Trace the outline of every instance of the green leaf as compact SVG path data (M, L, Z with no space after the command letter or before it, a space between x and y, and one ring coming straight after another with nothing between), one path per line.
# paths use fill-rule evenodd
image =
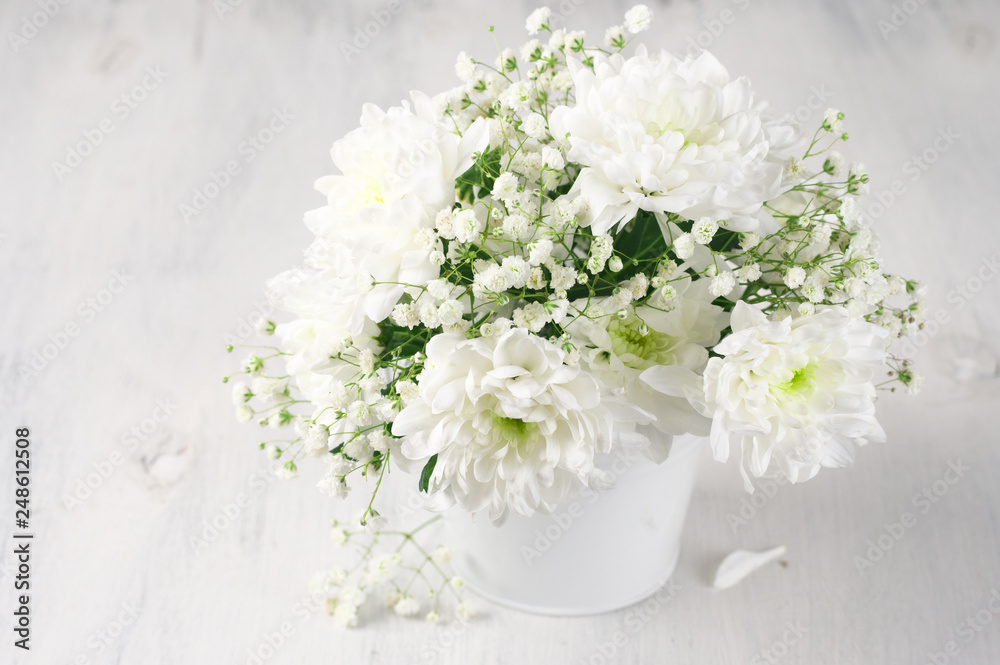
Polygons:
M438 458L438 454L435 454L430 457L421 472L418 487L419 491L424 492L428 492L429 482L434 470Z

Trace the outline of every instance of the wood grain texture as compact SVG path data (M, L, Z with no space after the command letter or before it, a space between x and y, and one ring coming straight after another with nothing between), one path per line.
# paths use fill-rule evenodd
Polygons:
M873 178L873 201L894 199L877 220L888 267L931 283L930 311L944 320L919 352L928 387L916 400L891 395L880 404L889 443L866 448L851 472L826 472L804 486L780 488L745 525L730 526L744 499L736 468L705 461L691 509L675 581L682 590L635 631L627 611L586 619L545 619L492 608L449 641L440 628L383 616L352 632L338 632L324 615L298 623L295 612L310 574L334 556L324 527L333 509L303 481L251 491L265 461L253 449L257 433L233 421L228 390L218 382L236 363L221 347L260 302L264 279L298 262L309 237L300 215L322 202L311 183L331 170L327 148L356 124L362 102L392 104L412 89L435 91L453 84L452 65L459 49L492 60L491 24L504 45L523 42L522 20L535 3L444 0L409 0L367 48L346 63L340 47L382 2L244 2L220 18L210 1L68 3L16 51L9 40L40 7L34 0L17 0L0 9L5 51L0 61L0 265L5 314L0 318L1 496L0 563L12 564L12 430L25 425L33 431L34 650L17 654L4 627L0 661L30 664L110 663L156 665L247 662L247 653L287 620L295 630L267 663L689 663L701 665L763 662L922 665L954 639L959 650L947 663L1000 663L1000 617L966 637L963 627L1000 587L999 383L996 368L1000 315L994 262L1000 246L996 209L1000 164L999 5L991 0L927 0L884 36L879 24L895 11L888 0L675 0L649 3L658 16L646 42L682 51L699 38L779 108L817 118L828 105L846 111L851 159L864 159ZM788 567L770 566L725 593L708 588L714 566L733 548L761 549L786 543ZM567 21L599 37L629 3L585 0ZM243 491L252 499L209 549L194 553L189 539ZM202 213L185 222L179 208L232 160L240 171ZM114 129L61 180L51 166L107 117ZM916 521L862 576L855 562L906 511ZM69 323L80 329L36 375L23 381L18 369ZM110 458L122 460L79 507L67 509L62 498ZM240 143L266 126L277 109L295 117L250 161ZM913 502L958 460L970 469L924 512ZM114 103L158 67L165 75L125 117ZM121 437L154 414L159 399L177 406L133 447ZM134 279L91 317L87 299L100 297L117 270ZM123 603L134 603L138 617L109 643L99 637L122 612ZM800 625L801 639L767 657L761 650L781 642L790 622ZM11 580L3 579L0 616L12 616ZM933 142L949 129L959 136L941 150ZM618 630L629 639L602 661ZM915 171L914 154L935 162Z

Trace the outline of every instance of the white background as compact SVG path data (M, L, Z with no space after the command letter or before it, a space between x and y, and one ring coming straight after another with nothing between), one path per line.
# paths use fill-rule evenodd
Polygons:
M17 654L11 645L12 580L4 575L0 597L0 661L51 665L240 663L286 620L295 628L268 663L688 663L700 665L768 662L762 650L782 642L788 622L797 622L804 637L775 650L774 662L922 665L954 639L958 652L937 663L1000 663L1000 619L986 610L979 632L963 628L1000 588L998 333L997 281L987 263L1000 251L996 206L1000 167L999 6L990 0L910 1L892 33L878 24L894 12L889 1L714 0L650 3L657 16L647 43L682 51L696 37L779 108L818 120L827 105L846 111L850 158L867 163L875 195L895 198L876 222L888 268L930 283L929 310L947 322L930 331L918 356L929 385L918 399L889 394L879 405L890 442L864 449L850 471L825 472L807 485L779 489L744 526L730 526L744 496L736 468L705 461L690 513L675 581L682 590L635 631L626 612L588 619L543 619L481 605L481 616L452 640L438 627L378 614L346 634L320 614L301 624L293 613L312 572L333 562L326 524L337 511L306 482L269 485L203 552L193 552L189 541L265 468L255 428L234 423L228 388L219 382L239 361L222 347L261 301L264 279L297 263L309 238L300 216L323 202L311 183L331 171L327 148L356 124L363 101L390 106L414 88L434 92L455 84L451 67L459 49L492 61L491 23L501 43L517 47L527 38L521 25L533 3L409 0L363 51L347 62L341 48L384 2L246 2L221 17L210 1L70 2L16 50L10 40L40 8L33 0L3 3L0 69L0 281L3 291L0 345L0 561L12 564L14 428L32 431L33 650ZM727 592L712 592L707 583L720 557L736 547L761 549L786 543L787 567L773 564ZM586 0L562 25L585 28L596 39L627 10L627 3ZM202 213L185 222L180 209L231 159L241 170ZM53 166L107 117L114 129L69 174L57 175ZM266 126L276 108L295 117L250 163L239 144ZM917 520L861 575L856 560L907 511ZM110 458L121 461L80 506L67 507L63 498ZM157 66L166 76L125 118L115 103ZM19 371L69 323L79 330L34 376ZM123 444L122 435L153 415L158 399L177 406L138 446ZM951 461L970 468L923 512L912 497L943 479ZM135 278L91 316L87 299L100 297L116 270ZM110 644L100 641L125 604L135 604L138 615ZM911 160L926 150L935 163L923 172ZM960 137L943 149L934 139L949 129ZM603 661L617 630L628 639ZM428 658L425 649L454 641Z

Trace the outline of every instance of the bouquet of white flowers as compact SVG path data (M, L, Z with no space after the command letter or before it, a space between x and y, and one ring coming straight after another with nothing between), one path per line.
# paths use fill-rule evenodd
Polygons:
M640 449L655 462L668 458L672 437L687 433L708 436L716 459L725 461L736 444L747 490L755 477L782 474L795 483L852 461L854 445L885 439L873 406L883 377L915 390L920 378L888 349L891 340L921 325L918 284L883 271L876 238L857 201L867 190L868 176L858 163L847 168L834 147L846 139L839 110L829 109L810 136L756 98L747 78L735 78L707 51L684 59L629 46L635 34L649 27L650 10L639 5L605 35L604 48L586 46L584 33L550 29L548 9L534 11L527 23L530 34L549 33L484 64L460 53L455 67L462 84L433 98L417 92L396 108L363 107L360 127L332 145L332 158L340 173L316 181L328 203L304 216L315 238L302 267L277 276L268 284L272 297L296 318L264 327L280 341L269 351L250 354L234 394L239 420L295 429L288 443L266 445L281 474L292 478L304 457L323 459L329 468L319 487L331 495L345 496L358 476L371 480L372 499L361 523L377 518L376 494L391 464L410 472L437 510L456 504L494 519L551 510L581 487L604 488L610 483L594 460L619 448Z

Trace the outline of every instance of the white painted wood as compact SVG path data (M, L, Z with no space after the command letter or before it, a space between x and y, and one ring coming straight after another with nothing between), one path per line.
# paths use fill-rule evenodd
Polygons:
M880 404L890 443L864 449L851 472L826 472L805 486L779 488L746 524L730 528L745 499L736 468L704 461L674 582L682 589L663 606L583 619L540 618L493 608L459 634L382 615L353 632L338 632L324 615L299 624L295 611L311 571L332 561L325 523L334 513L304 481L252 490L263 460L253 449L257 433L233 421L227 388L217 380L236 364L221 348L259 301L264 279L296 262L308 239L300 215L321 202L311 182L330 171L328 144L354 126L363 101L391 104L412 88L434 91L451 84L454 55L462 49L486 59L493 53L489 23L503 44L519 45L530 2L409 1L368 47L347 64L339 45L385 3L356 1L283 3L247 0L220 19L210 1L68 3L16 53L8 40L44 3L22 0L3 4L0 123L0 259L4 309L0 320L2 561L11 564L13 429L31 427L34 457L33 652L13 653L10 629L3 628L0 661L20 663L240 663L286 620L295 630L268 663L844 663L923 664L954 639L959 650L947 663L1000 663L1000 618L971 633L965 628L1000 586L1000 482L997 281L990 266L1000 248L995 198L1000 174L1000 56L997 51L1000 5L987 0L898 3L918 10L884 39L877 24L894 12L890 1L678 0L652 5L658 18L647 42L683 50L699 34L734 72L746 73L780 109L808 108L814 85L826 91L812 118L830 104L846 110L852 157L867 162L877 194L898 180L896 199L878 222L888 266L931 283L930 311L948 319L920 352L929 387L917 400L891 395ZM761 550L787 544L787 566L768 566L731 590L710 589L714 567L734 548ZM232 159L241 170L203 213L186 224L178 208ZM194 555L189 538L242 492L251 493L249 504L206 551ZM114 130L61 182L51 166L107 116ZM598 36L625 11L627 3L585 0L569 21ZM37 376L23 383L17 369L70 322L81 328ZM122 461L81 506L69 511L61 498L118 450ZM916 520L862 576L854 563L906 511ZM239 143L266 126L277 108L295 117L251 163ZM114 101L141 82L149 66L167 75L126 118L115 112ZM135 278L90 321L85 302L106 287L117 270ZM158 399L177 407L134 447L121 436L153 415ZM138 616L99 654L98 635L121 615L123 603L135 603ZM959 135L924 173L910 162L950 128ZM942 484L950 461L970 467L955 485ZM2 581L0 613L10 625L11 579ZM947 492L931 505L913 497L934 485ZM969 299L950 291L960 286L979 291Z

